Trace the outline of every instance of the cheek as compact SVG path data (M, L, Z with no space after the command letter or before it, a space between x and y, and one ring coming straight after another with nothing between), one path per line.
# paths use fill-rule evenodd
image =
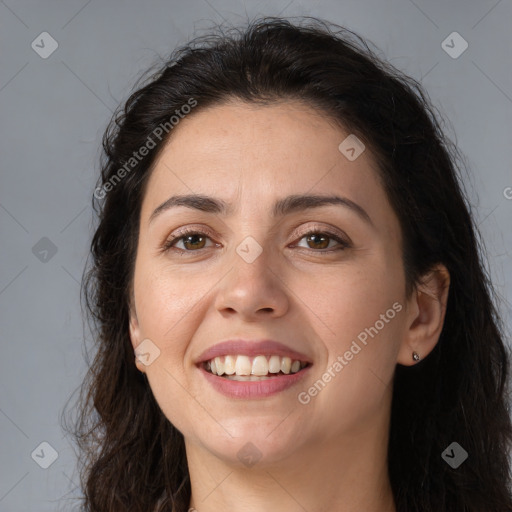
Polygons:
M310 303L315 314L309 314L309 321L318 327L315 330L326 348L327 360L322 362L322 369L317 371L321 381L311 392L323 396L327 408L330 400L345 411L377 407L381 400L393 375L402 334L403 320L405 311L401 291L401 281L392 268L387 272L381 271L382 265L368 266L362 271L340 272L338 277L331 276L322 292L310 293ZM307 283L303 283L303 291L316 289ZM324 393L323 385L330 390Z
M185 366L189 344L197 327L197 316L206 292L212 287L204 285L204 279L199 280L204 286L196 286L196 279L192 283L177 272L171 276L166 274L165 270L147 267L141 265L135 274L135 296L141 337L150 339L160 350L159 356L146 369L147 378L155 399L166 418L181 432L193 432L193 418L201 417L204 411L192 397L189 374Z
M318 369L308 388L302 390L301 403L308 401L311 414L323 417L327 435L337 435L342 431L346 433L351 432L358 436L366 429L374 428L376 419L382 417L391 397L392 385L400 339L401 319L391 303L387 303L384 308L378 308L373 311L367 309L357 317L347 316L345 322L340 315L336 328L337 336L326 345L328 360ZM353 305L349 303L345 311L349 311ZM386 320L381 320L381 310Z
M198 401L196 401L190 391L183 374L177 369L172 367L172 363L168 360L156 360L147 370L147 376L151 391L160 409L165 417L182 433L194 431L194 423L197 421L207 421L205 410ZM162 356L168 359L172 358L167 354Z
M183 337L194 311L204 299L211 286L208 281L208 277L204 275L188 278L185 272L170 271L163 268L146 266L141 263L140 270L135 279L135 294L139 324L145 336L159 342L164 347L168 345L179 346L179 341Z
M294 287L312 322L320 328L319 334L325 334L325 343L335 348L339 342L343 348L343 342L356 338L365 328L369 328L378 322L379 330L388 331L392 320L397 316L392 304L402 301L402 287L399 270L386 265L380 261L367 259L364 265L356 264L343 266L297 279ZM382 329L381 315L384 315L385 329Z

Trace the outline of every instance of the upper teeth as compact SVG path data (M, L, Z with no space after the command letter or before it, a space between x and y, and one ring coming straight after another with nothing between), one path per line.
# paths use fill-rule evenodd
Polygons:
M287 374L297 372L308 364L299 360L293 360L289 357L281 357L277 355L267 356L261 355L251 358L245 355L227 355L223 357L216 357L206 363L206 368L216 375L235 375L246 376L251 375L260 376L264 376L269 373L274 374L281 372Z

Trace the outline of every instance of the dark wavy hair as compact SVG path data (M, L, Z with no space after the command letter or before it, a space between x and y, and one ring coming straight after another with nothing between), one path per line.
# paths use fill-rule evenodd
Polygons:
M433 266L444 263L450 274L450 288L444 325L437 346L423 361L410 367L397 365L394 377L387 467L398 512L512 512L510 451L512 434L508 397L509 353L504 342L505 332L497 310L497 296L483 260L483 241L474 223L461 175L463 157L442 130L439 113L419 83L380 58L362 37L347 29L317 18L286 19L267 17L250 21L245 28L219 27L175 50L164 63L146 73L124 105L114 115L104 135L99 194L94 193L93 206L99 221L91 243L91 258L83 274L82 292L94 341L95 356L81 387L72 432L79 449L83 509L90 512L187 511L191 492L183 435L167 419L156 402L145 375L136 369L129 333L130 300L142 197L155 159L173 133L171 129L158 141L154 131L192 98L198 103L190 114L234 98L253 104L269 104L284 99L297 99L321 111L329 119L362 140L378 164L379 178L398 217L403 236L403 259L408 297ZM470 454L459 468L453 470L440 455L455 440ZM150 138L156 139L155 147L119 180L119 171Z

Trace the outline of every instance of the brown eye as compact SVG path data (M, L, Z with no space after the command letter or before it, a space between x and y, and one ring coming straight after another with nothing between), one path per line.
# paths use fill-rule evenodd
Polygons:
M308 244L310 248L317 249L324 249L328 247L329 243L329 237L323 234L311 234L306 237L308 240ZM311 241L312 245L313 243L313 246L309 245Z
M333 251L345 249L345 248L349 247L349 243L333 233L328 232L316 231L310 231L302 236L300 240L306 239L307 248L311 249L317 252L325 252L329 253ZM325 251L324 249L328 249L329 245L333 241L337 243L337 248L336 246L330 250ZM299 245L296 247L305 247Z
M177 247L176 250L183 252L195 252L205 248L206 240L211 239L205 232L189 230L179 233L171 239L166 242L163 247L164 252L170 250L180 243L182 243L182 247Z
M207 237L203 236L200 234L191 234L179 238L183 240L183 244L186 249L201 249L205 246L205 241Z

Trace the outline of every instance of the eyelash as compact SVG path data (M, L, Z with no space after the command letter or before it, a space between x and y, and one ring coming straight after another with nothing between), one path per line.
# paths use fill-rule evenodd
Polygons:
M299 247L299 249L305 249L308 251L313 251L314 253L325 254L331 254L337 251L346 249L350 247L350 243L334 233L316 228L312 228L311 230L301 234L299 241L308 236L314 234L323 235L328 237L339 243L339 247L328 249L318 250ZM165 241L162 247L162 252L167 252L171 250L175 244L190 235L198 235L205 236L211 239L212 238L211 233L193 228L185 228L170 239ZM173 249L179 251L183 254L187 253L191 254L195 252L199 252L207 248L189 251L191 250L177 249Z

